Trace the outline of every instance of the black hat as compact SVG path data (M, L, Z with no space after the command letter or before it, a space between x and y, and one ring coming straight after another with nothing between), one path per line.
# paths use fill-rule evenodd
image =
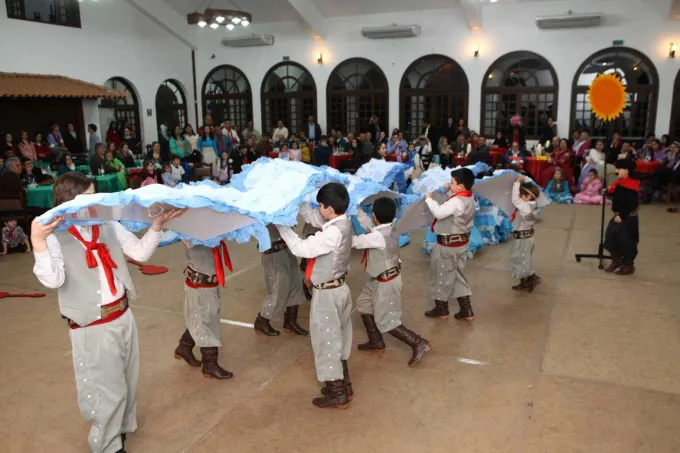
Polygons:
M616 161L615 166L618 169L626 169L630 172L631 172L635 171L636 167L636 166L635 162L631 159L620 159Z

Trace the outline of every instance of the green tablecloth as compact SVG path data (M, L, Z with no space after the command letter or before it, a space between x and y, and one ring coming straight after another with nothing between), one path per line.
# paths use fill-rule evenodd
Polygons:
M107 192L111 193L121 191L121 188L116 174L110 174L102 176L95 176L97 192Z
M51 209L53 206L53 192L52 194L53 185L48 185L44 186L40 186L33 188L29 188L27 191L27 205L30 206L37 207L45 209Z
M90 171L90 166L88 165L78 165L80 166L76 166L76 171L83 173L87 175Z

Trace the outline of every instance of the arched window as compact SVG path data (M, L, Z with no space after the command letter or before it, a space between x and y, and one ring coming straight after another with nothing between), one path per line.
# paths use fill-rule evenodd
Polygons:
M675 81L671 115L670 134L674 140L680 140L680 70L676 77Z
M610 137L616 131L620 132L622 136L632 138L644 137L647 133L654 130L658 92L658 74L652 62L644 55L634 49L619 47L600 50L588 58L579 68L575 74L572 87L571 128L588 129L593 137ZM589 102L587 93L590 85L598 74L614 74L618 76L626 87L627 95L627 100L623 115L613 121L602 121L593 114Z
M263 132L271 133L276 127L277 123L280 119L291 133L298 133L310 115L316 116L316 86L312 75L301 64L290 62L282 62L272 67L266 74L263 80L261 91L262 105L262 116Z
M213 124L221 124L228 119L234 126L241 130L246 127L248 121L252 119L252 93L250 84L244 73L234 66L222 65L213 69L205 78L202 90L202 106L204 114L211 114L213 118Z
M383 72L377 65L370 61L362 58L352 58L341 63L334 69L329 78L327 86L327 111L328 129L338 129L346 133L351 132L356 134L367 128L371 115L376 115L379 121L380 130L386 131L389 125L388 98L389 90L387 80Z
M128 81L119 77L115 77L106 81L104 86L129 94L125 97L106 99L102 98L99 103L100 117L102 124L106 124L105 132L108 128L108 124L115 119L119 128L125 120L132 130L136 138L142 140L142 132L140 123L139 106L138 100L133 85Z
M485 136L493 136L498 130L508 134L511 128L509 119L517 114L521 116L527 139L538 139L549 117L556 120L557 109L558 79L553 67L546 59L539 55L528 51L519 51L506 54L495 61L488 70L482 82L481 126Z
M187 108L185 95L178 82L171 80L166 80L160 86L157 92L156 99L156 109L157 125L160 131L161 124L166 125L172 131L175 126L185 127L187 120Z
M400 86L400 128L412 137L417 136L420 132L422 120L427 119L437 127L446 127L449 116L453 118L455 125L461 118L467 122L469 87L465 72L453 59L440 55L428 55L413 62L406 70L402 78Z

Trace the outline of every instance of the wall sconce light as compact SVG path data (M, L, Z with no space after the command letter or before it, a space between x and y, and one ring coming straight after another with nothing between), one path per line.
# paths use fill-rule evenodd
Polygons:
M479 47L476 43L473 47L474 56L476 59L479 55Z
M323 55L322 53L318 53L316 54L317 62L319 65L323 64Z
M669 58L675 58L675 54L677 49L677 45L675 43L671 43L670 45L669 54Z

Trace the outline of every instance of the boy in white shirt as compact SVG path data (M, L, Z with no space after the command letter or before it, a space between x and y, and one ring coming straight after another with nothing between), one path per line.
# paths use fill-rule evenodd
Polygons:
M183 180L185 174L185 170L182 165L180 157L176 155L173 155L172 158L171 170L172 178L178 183Z

